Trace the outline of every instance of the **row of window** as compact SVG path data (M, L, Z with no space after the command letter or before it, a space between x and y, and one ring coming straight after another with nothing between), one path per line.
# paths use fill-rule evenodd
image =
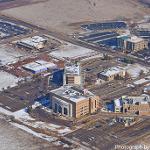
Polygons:
M55 107L54 112L57 113L61 113L61 115L63 111L64 115L68 115L68 110L65 106L62 111L62 107L59 105L55 103Z

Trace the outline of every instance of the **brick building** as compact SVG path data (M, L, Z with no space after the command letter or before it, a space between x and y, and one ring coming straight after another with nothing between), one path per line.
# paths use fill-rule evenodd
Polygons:
M115 100L114 101L114 108L115 112L119 112L118 113L122 112L126 114L135 115L150 115L150 96L148 95L144 95L146 94L139 96L123 96L122 98Z
M63 86L57 89L51 91L50 93L50 97L52 105L52 108L55 113L59 113L64 116L68 117L79 118L88 114L89 114L93 113L97 111L99 107L99 97L90 92L90 91L83 89L66 85L68 86Z
M123 68L119 67L111 67L113 68L109 68L99 73L98 74L98 78L99 78L106 81L111 81L115 79L116 78L124 78L126 73L126 72Z
M123 113L131 114L142 115L150 115L150 97L146 95L142 95L142 96L133 97L132 95L132 97L128 97L128 98L124 100L123 105Z

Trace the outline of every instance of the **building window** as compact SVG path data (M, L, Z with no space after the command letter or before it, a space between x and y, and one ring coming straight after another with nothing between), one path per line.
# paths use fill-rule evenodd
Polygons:
M64 108L64 114L67 115L68 115L68 112L67 108Z
M60 113L62 113L62 108L59 104L58 111Z
M93 102L91 102L91 109L93 109Z
M83 113L80 113L80 116L83 116Z
M97 101L95 99L95 108L97 108Z
M82 112L84 108L82 107L80 109Z
M57 113L57 111L58 107L56 103L55 102L55 107L54 112Z

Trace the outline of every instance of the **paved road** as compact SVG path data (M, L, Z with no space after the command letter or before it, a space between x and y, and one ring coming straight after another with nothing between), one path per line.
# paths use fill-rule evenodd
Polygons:
M125 54L121 52L118 52L116 53L110 49L103 47L98 46L87 43L83 41L81 41L71 37L71 36L66 35L66 34L55 31L48 30L41 27L30 24L20 20L15 20L15 18L10 18L6 16L0 16L5 19L9 19L13 21L12 22L20 24L28 27L32 29L38 30L40 32L44 34L48 34L54 37L64 41L69 42L73 44L87 48L92 49L99 52L104 53L106 53L113 56L117 58L120 57L127 57L132 59L136 62L140 63L140 64L145 66L149 66L149 64L145 63L145 61L130 55Z

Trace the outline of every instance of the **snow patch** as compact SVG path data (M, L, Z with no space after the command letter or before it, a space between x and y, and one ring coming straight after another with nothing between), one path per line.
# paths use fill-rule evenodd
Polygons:
M11 114L12 116L12 112L1 107L0 108L0 113L6 115L10 116Z
M16 119L24 121L31 120L36 120L34 118L30 117L30 116L26 111L26 109L21 109L21 110L14 112L13 115Z
M59 134L64 135L70 132L71 132L70 128L66 127L66 128L58 130L58 132Z
M134 64L132 65L128 65L126 68L127 73L131 76L132 79L134 79L138 78L141 72L144 72L142 73L147 74L149 72L149 68L142 66L138 64Z
M7 89L9 87L13 87L17 86L18 81L22 79L20 78L18 78L6 72L2 71L0 71L0 80L1 78L0 83L0 91L1 91L4 89L2 88Z
M55 141L58 139L56 137L48 136L45 134L38 133L23 125L22 125L15 123L11 123L12 125L25 131L33 135L34 136L35 136L48 141L51 142Z

